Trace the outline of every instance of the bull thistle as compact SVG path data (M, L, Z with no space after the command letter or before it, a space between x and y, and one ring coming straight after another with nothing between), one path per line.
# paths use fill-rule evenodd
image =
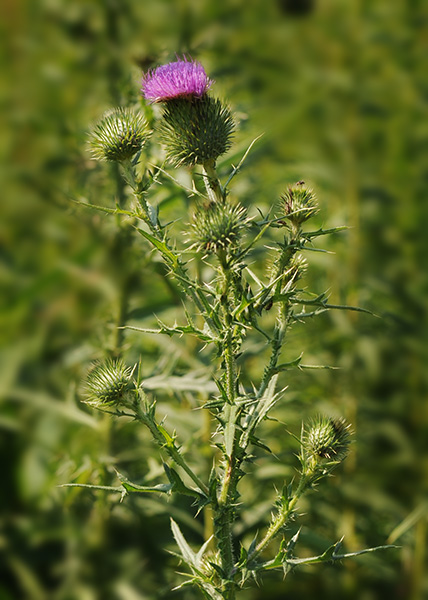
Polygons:
M134 209L109 212L125 219L119 223L123 228L129 224L160 257L166 265L165 276L174 279L184 298L186 323L165 324L159 321L157 330L140 329L144 333L173 336L192 335L200 345L213 348L210 394L204 405L218 424L210 474L195 467L194 453L186 453L179 439L156 415L156 390L146 389L141 366L135 381L132 370L121 359L96 366L88 376L86 401L96 408L133 418L146 428L164 456L165 477L155 486L143 486L127 482L120 487L101 486L113 492L182 494L194 498L196 512L209 507L207 518L212 520L213 540L207 538L196 552L191 548L176 522L171 520L172 532L190 576L185 583L196 586L204 597L213 600L233 600L252 578L258 582L260 573L277 569L285 574L302 564L338 560L379 549L385 546L343 554L336 543L319 556L298 559L294 554L298 536L289 531L296 518L300 497L326 476L346 457L350 439L349 427L343 419L320 417L303 428L299 443L301 470L297 482L285 482L265 516L273 515L263 535L256 531L253 541L237 540L234 525L246 511L246 500L238 488L243 477L251 477L256 467L253 447L269 450L267 441L263 439L264 423L284 394L282 376L293 366L300 366L300 358L288 364L280 359L290 326L304 320L306 307L310 305L309 317L330 309L364 310L355 307L330 305L326 294L310 294L299 286L306 269L305 251L321 236L337 232L344 228L303 230L318 210L315 194L303 181L287 186L280 200L280 216L248 217L246 208L230 196L229 183L242 167L248 151L223 184L217 172L216 160L230 149L235 122L230 108L211 95L213 83L199 62L184 58L150 71L143 78L143 95L147 102L161 105L160 115L154 129L164 147L164 157L173 165L194 168L205 184L205 193L185 187L190 197L200 195L191 225L191 244L184 245L180 234L174 239L173 227L163 219L151 196L152 188L162 184L163 167L156 164L159 154L143 162L151 167L144 170L138 162L151 132L144 118L124 107L105 115L93 131L91 145L97 158L125 163L122 173L137 201ZM269 353L261 378L254 381L242 358L247 351L242 341L249 335L260 336ZM265 257L272 257L270 269Z

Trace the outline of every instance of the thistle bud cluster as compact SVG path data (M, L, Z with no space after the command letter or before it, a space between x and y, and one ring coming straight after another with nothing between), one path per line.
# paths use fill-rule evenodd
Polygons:
M132 389L132 381L133 369L126 366L122 360L109 360L104 363L96 365L90 372L87 378L86 385L86 403L99 408L104 407L123 404L127 398L127 393Z

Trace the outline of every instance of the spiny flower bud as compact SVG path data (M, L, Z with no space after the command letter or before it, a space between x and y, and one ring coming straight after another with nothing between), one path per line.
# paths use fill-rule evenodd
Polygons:
M118 108L107 112L95 126L91 134L90 143L94 157L101 160L105 160L122 162L131 159L135 154L141 150L152 132L150 130L147 122L143 116L127 108Z
M317 211L317 204L315 195L312 189L308 188L303 181L300 181L294 185L289 187L285 193L281 197L284 214L292 223L299 225L314 215Z
M223 203L212 203L207 207L202 207L197 210L193 218L192 229L193 236L196 240L192 247L201 252L216 253L222 250L232 249L237 247L240 235L240 231L247 221L246 216L246 210L239 204L234 206Z
M122 403L125 398L126 392L130 389L130 385L133 372L132 368L126 366L122 360L109 360L104 363L95 366L89 374L86 383L86 391L87 403L94 406L108 406Z
M234 122L230 110L217 99L205 95L200 98L196 97L188 98L178 98L171 100L165 104L160 131L161 138L166 147L166 156L169 161L177 166L185 165L192 166L215 160L229 149L231 145L231 139L234 129Z
M303 430L301 440L302 446L302 450L300 458L302 465L302 475L308 479L308 483L312 483L316 481L321 477L331 472L346 456L348 452L350 441L350 427L343 418L330 418L320 417L311 423L310 426Z
M184 97L201 97L206 94L213 82L207 76L203 67L199 62L190 60L184 58L159 67L154 70L148 72L143 78L143 87L142 91L145 99L152 103L165 102L175 98Z
M305 442L306 448L309 453L322 459L336 460L340 461L347 453L350 439L349 426L344 419L320 418L312 424L306 435Z

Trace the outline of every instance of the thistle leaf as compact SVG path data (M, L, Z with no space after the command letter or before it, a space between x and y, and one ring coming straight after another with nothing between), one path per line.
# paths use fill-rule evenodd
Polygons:
M197 556L190 547L184 537L177 523L171 518L171 527L174 538L180 550L181 555L186 563L191 567L197 568Z

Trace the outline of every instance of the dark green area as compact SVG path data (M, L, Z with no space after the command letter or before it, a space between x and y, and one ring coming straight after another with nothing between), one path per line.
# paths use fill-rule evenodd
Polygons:
M353 451L341 471L304 500L300 553L320 553L344 534L347 550L382 544L393 537L403 548L328 567L306 567L286 578L266 577L263 587L242 592L242 600L297 598L422 600L428 592L426 556L428 455L427 358L428 101L427 64L428 10L424 1L356 0L307 1L277 0L99 1L6 2L0 32L1 173L0 262L0 372L2 480L0 534L0 598L75 600L194 599L192 590L168 591L179 582L168 518L170 513L196 545L203 540L203 515L194 520L191 502L132 496L119 505L117 496L80 489L58 489L57 484L69 482L118 485L113 466L137 483L152 484L161 480L160 457L146 434L134 425L98 415L80 403L80 383L93 360L120 353L130 365L142 356L145 373L164 377L160 408L186 444L198 470L210 469L207 441L209 425L198 410L187 416L196 403L194 395L177 393L170 377L210 366L210 357L188 341L117 332L126 310L133 325L153 326L153 312L169 324L182 309L176 287L164 283L162 266L145 243L122 226L118 235L115 219L89 211L73 201L83 199L107 206L127 203L127 192L114 167L92 161L85 144L90 125L112 106L138 104L142 71L186 53L200 60L215 83L212 92L228 102L240 121L230 159L219 167L224 179L252 140L262 133L231 190L244 205L269 210L289 184L303 179L315 187L320 202L319 226L349 225L350 230L322 242L335 255L311 253L306 285L319 293L329 288L332 303L356 304L373 310L380 318L357 313L331 312L293 329L283 360L293 360L304 350L303 363L340 365L341 370L292 370L281 375L289 390L264 431L279 461L260 453L240 491L247 506L246 525L239 533L247 543L266 523L274 486L294 477L296 445L286 429L298 434L301 421L322 412L347 417L355 429ZM185 194L170 185L156 192L164 210L185 229L189 218ZM263 343L256 339L247 341L247 364L255 378L260 374Z

